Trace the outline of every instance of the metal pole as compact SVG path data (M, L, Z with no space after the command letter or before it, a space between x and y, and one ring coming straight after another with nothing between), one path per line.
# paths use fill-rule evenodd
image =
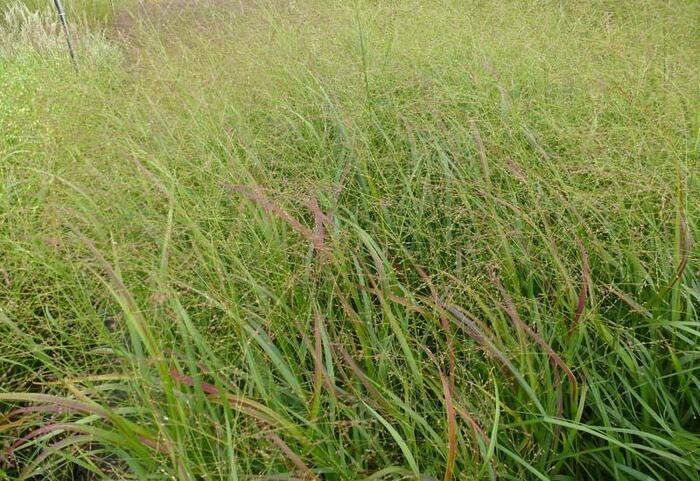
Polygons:
M61 2L61 0L53 0L63 29L71 60L77 71L77 62L71 41L67 24L65 17L65 12Z

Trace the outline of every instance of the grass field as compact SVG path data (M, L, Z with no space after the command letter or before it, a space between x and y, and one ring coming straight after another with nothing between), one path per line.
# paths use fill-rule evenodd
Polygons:
M693 1L258 0L154 1L64 0L79 61L74 70L50 1L0 1L0 480L497 480L695 480L700 468L700 250L692 244L700 224L700 3Z

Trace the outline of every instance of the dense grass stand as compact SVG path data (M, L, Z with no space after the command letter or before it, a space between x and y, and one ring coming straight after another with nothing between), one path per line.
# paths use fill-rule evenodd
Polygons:
M114 0L66 0L77 68L67 61L50 0L0 0L0 480L285 481L700 481L700 254L690 236L700 231L700 1L584 1L310 0L251 0Z
M71 41L65 17L65 12L61 2L61 0L54 0L54 2L65 36L71 60L77 71L77 62L74 51Z

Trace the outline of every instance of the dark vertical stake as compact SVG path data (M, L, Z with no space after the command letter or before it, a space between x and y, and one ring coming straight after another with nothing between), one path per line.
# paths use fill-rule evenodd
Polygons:
M65 12L61 2L61 0L53 0L58 13L59 19L61 23L63 29L67 44L71 60L77 71L77 63L75 55L71 41L65 16Z

